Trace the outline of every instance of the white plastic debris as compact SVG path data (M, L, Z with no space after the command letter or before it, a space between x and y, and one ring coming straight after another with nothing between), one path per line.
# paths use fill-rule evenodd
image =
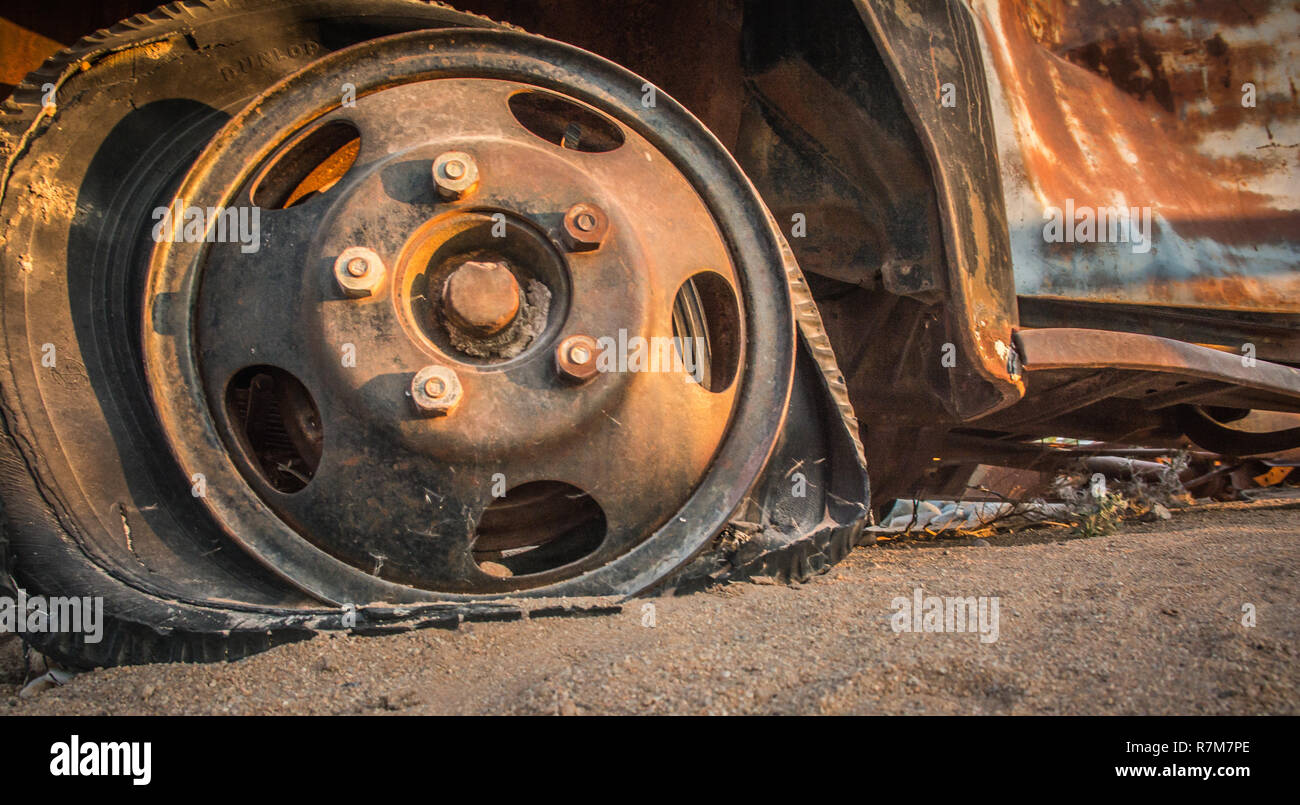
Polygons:
M1062 503L1023 503L1015 505L1009 502L992 501L898 500L887 516L882 519L882 525L874 530L889 532L919 531L925 529L932 531L967 529L976 529L1012 513L1032 519L1044 519L1063 515L1068 508Z
M58 687L66 684L77 675L73 672L57 669L52 669L28 682L19 693L19 698L31 698L51 688Z

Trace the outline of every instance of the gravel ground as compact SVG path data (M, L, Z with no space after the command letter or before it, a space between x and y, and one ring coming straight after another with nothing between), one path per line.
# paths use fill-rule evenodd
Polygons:
M621 615L473 625L384 637L323 636L231 664L161 665L95 671L26 699L16 696L24 670L15 639L0 645L0 714L340 714L388 712L411 714L861 714L884 713L1136 714L1299 713L1300 697L1300 502L1223 504L1175 512L1172 521L1127 524L1113 536L1075 540L1064 529L995 536L986 544L957 540L862 547L826 575L798 587L739 583L692 595L631 602ZM998 640L984 643L975 633L896 633L891 627L892 599L911 596L918 585L926 595L999 597ZM1243 604L1255 605L1256 626L1243 626Z

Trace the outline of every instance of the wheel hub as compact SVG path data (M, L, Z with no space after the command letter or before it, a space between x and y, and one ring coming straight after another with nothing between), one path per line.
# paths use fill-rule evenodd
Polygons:
M382 47L412 53L407 84L366 63L372 43L333 55L269 92L201 157L180 191L195 203L233 205L258 196L258 186L331 128L351 127L356 158L343 174L315 191L292 190L290 207L263 210L262 249L251 255L228 243L162 243L155 254L145 332L151 385L183 467L219 477L207 503L238 539L311 590L392 590L391 582L441 594L497 594L589 577L599 590L622 563L653 537L685 558L706 540L681 528L683 507L732 501L699 522L719 523L750 483L731 481L704 498L697 494L722 450L721 471L756 475L780 425L761 422L782 408L792 357L788 314L772 316L775 343L761 365L737 350L708 360L734 364L724 389L696 383L671 351L635 360L638 343L672 342L675 296L702 270L717 278L719 301L738 311L737 346L754 318L755 300L743 294L767 287L777 308L785 298L776 258L743 283L730 244L700 192L658 145L607 111L522 81L518 64L493 72L467 41L487 42L504 63L520 61L519 45L572 50L519 35L485 32L452 39L438 32L392 39ZM310 407L321 435L317 463L300 489L277 488L260 466L247 410L230 405L233 379L263 365L296 392L274 399L272 435ZM361 77L355 108L341 108L329 97L338 69ZM523 113L531 104L553 117L558 108L593 131L550 138L551 119ZM746 448L730 428L748 421L758 438ZM431 39L452 58L433 62ZM572 72L565 80L580 84L591 76Z
M521 306L521 290L512 270L504 259L468 260L455 269L444 283L441 294L443 309L452 326L476 335L491 336L500 332L513 322Z

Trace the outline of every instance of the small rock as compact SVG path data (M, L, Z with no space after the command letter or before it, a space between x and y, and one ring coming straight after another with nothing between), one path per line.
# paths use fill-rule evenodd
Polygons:
M986 540L981 538L978 538L973 541L972 545L976 547L989 547L990 543Z

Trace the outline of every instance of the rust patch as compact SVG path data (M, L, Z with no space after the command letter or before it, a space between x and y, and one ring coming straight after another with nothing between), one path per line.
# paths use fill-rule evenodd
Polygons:
M1296 180L1300 111L1290 74L1295 58L1300 9L1292 4L1254 0L1238 5L1157 0L1142 4L1111 4L1098 0L986 0L975 5L1005 109L1000 139L1017 262L1017 290L1022 294L1062 294L1099 300L1276 310L1297 309L1294 274L1300 234L1300 184ZM1152 248L1130 251L1103 241L1063 247L1040 236L1044 211L1068 205L1077 208L1151 208Z
M62 45L57 41L22 26L11 20L0 17L0 98L8 94L12 87L20 83L27 74L38 67L46 57L58 50Z
M1274 153L1248 152L1236 127L1253 122L1265 140L1270 122L1295 116L1294 102L1269 87L1259 87L1259 106L1243 107L1235 76L1245 77L1267 64L1266 47L1231 49L1221 35L1193 43L1192 52L1173 55L1175 36L1160 41L1131 23L1126 28L1117 22L1139 12L1087 1L1071 8L1070 16L1053 16L1045 3L1011 0L983 11L998 17L983 19L994 62L1016 120L1030 187L1043 200L1073 199L1080 205L1104 206L1124 197L1130 204L1154 205L1167 220L1277 218L1276 198L1249 185L1261 186L1266 178L1291 169L1282 146ZM1202 148L1213 137L1233 137L1237 155L1210 156ZM1188 84L1195 71L1197 87Z

